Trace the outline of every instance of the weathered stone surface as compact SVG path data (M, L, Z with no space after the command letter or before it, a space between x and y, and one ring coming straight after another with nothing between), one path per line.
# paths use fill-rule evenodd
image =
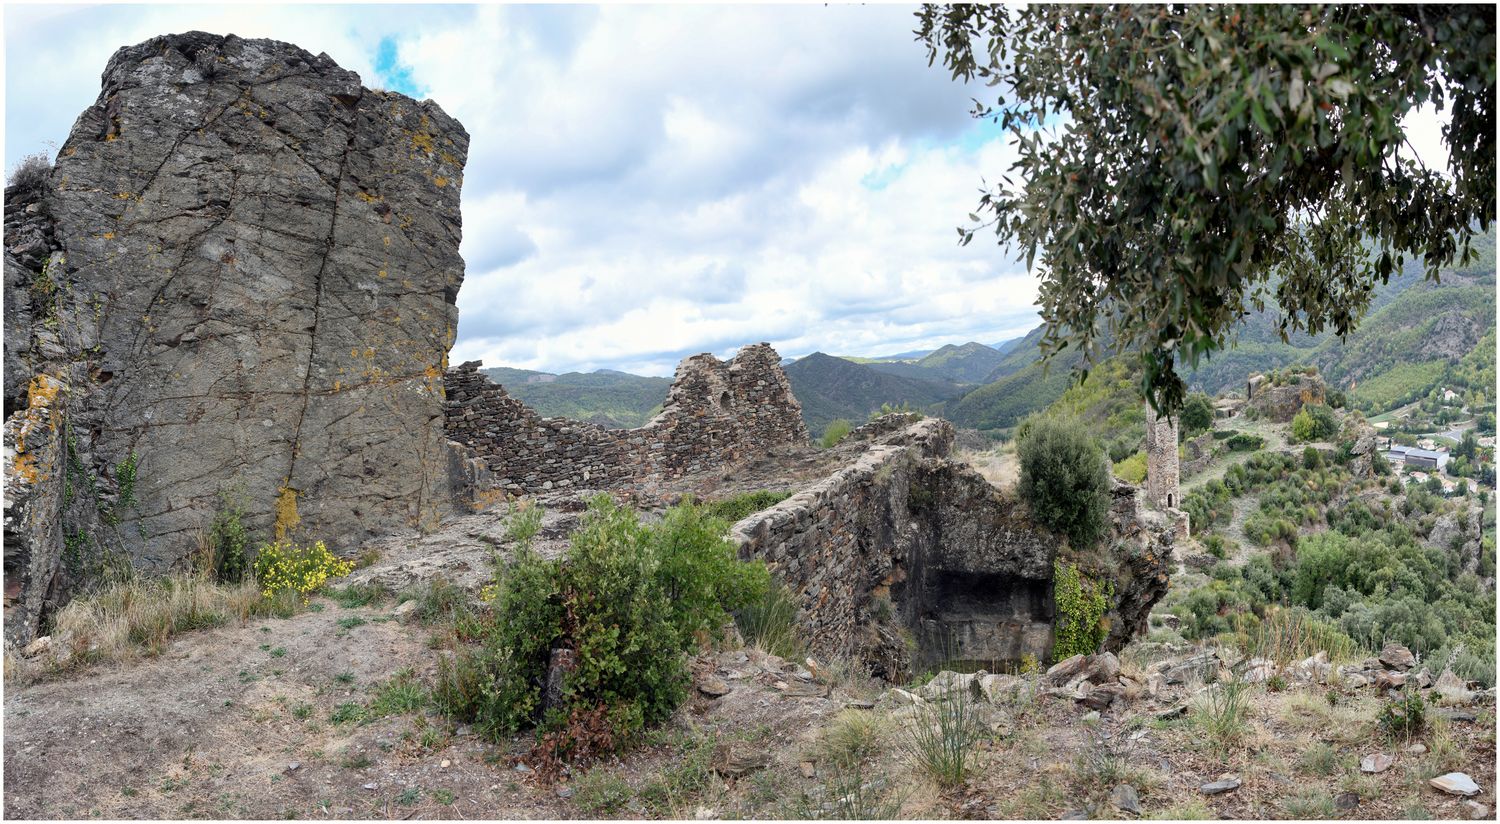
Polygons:
M1367 773L1376 774L1384 772L1390 768L1394 762L1394 758L1390 755L1382 753L1374 753L1365 756L1361 761L1360 768L1362 772Z
M1122 784L1114 787L1110 794L1110 802L1118 810L1135 815L1141 814L1138 792L1132 785Z
M1415 666L1416 659L1413 653L1405 646L1394 642L1389 642L1383 647L1378 661L1388 669L1402 672Z
M60 152L42 201L64 263L47 268L56 294L25 345L7 328L7 363L52 375L69 387L57 424L66 427L79 476L92 478L93 519L67 518L65 539L87 534L101 557L119 553L149 572L180 561L229 491L240 501L251 529L268 535L275 524L338 550L398 529L430 526L450 508L442 408L442 369L456 329L456 297L461 281L459 194L468 144L466 131L434 103L362 88L356 74L289 44L193 32L160 37L115 52L104 72L100 97L79 118ZM37 557L60 551L60 542L37 532L24 589L34 593L57 586L58 564ZM33 436L16 453L19 462L47 439ZM19 623L35 622L29 603Z
M1446 774L1430 779L1430 785L1439 790L1452 795L1470 796L1477 795L1481 790L1478 784L1465 773L1457 772L1451 772Z
M1272 385L1262 374L1250 378L1250 396L1246 405L1244 414L1251 418L1265 419L1280 423L1289 422L1306 403L1324 403L1326 398L1326 385L1320 375L1297 375L1295 381L1279 386Z
M954 430L938 418L913 422L900 415L883 418L851 433L848 439L870 437L870 443L852 463L774 506L740 521L730 532L743 557L759 557L802 601L798 618L819 656L861 658L874 674L895 679L915 669L965 662L1020 661L1027 654L1044 661L1051 651L1053 612L1050 585L1060 541L1030 521L1022 504L998 490L965 464L948 459ZM1088 564L1087 575L1115 584L1105 648L1115 651L1146 629L1150 608L1166 592L1173 537L1170 526L1138 508L1138 488L1121 484L1113 489L1109 546ZM874 616L879 605L918 642L914 661L900 629Z
M1226 778L1207 783L1200 786L1200 791L1206 795L1216 795L1226 793L1237 789L1241 786L1241 782L1236 778Z
M1473 692L1468 689L1466 683L1461 679L1450 669L1445 669L1434 684L1432 690L1443 702L1453 704L1467 704L1472 702L1474 697Z
M724 742L716 747L713 763L715 771L726 777L738 778L769 766L771 760L770 753L763 748L756 747L744 742Z

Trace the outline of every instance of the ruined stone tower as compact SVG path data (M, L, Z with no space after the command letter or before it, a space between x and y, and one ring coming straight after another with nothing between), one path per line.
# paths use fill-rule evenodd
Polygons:
M1173 509L1180 506L1178 436L1178 420L1174 417L1160 418L1151 406L1147 403L1146 416L1146 439L1147 467L1146 486L1149 499L1155 506L1165 509Z

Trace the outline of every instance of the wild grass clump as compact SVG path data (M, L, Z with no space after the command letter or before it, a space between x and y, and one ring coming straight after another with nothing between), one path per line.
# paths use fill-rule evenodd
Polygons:
M585 812L593 816L610 817L624 807L632 798L631 786L618 774L601 766L589 770L578 779L575 785L574 802Z
M847 709L838 714L823 732L820 742L819 751L820 760L826 762L849 762L862 760L878 753L890 729L888 717L864 710Z
M1247 683L1232 678L1227 681L1211 685L1199 697L1191 714L1192 723L1202 732L1204 742L1217 754L1226 755L1240 744L1249 729L1246 718L1248 710Z
M761 598L737 610L734 615L736 625L747 645L767 653L787 659L794 659L800 656L805 649L805 645L799 635L796 621L799 606L793 595L780 585L771 585Z
M790 497L790 491L760 490L733 496L722 500L704 503L703 508L709 516L721 519L728 523L733 524L753 514L766 509Z
M961 787L973 769L976 745L984 738L985 732L977 707L965 691L957 691L940 700L933 701L921 706L906 724L904 750L915 765L941 787L949 789Z
M825 429L819 443L825 449L832 448L842 441L853 430L853 425L849 420L840 418L831 421Z
M273 612L277 605L263 596L253 580L221 585L198 574L178 573L159 579L134 578L109 584L96 592L73 599L57 613L53 631L54 639L69 646L73 663L123 659L137 653L158 654L171 636L191 630L206 628Z
M1302 820L1325 819L1336 818L1337 812L1333 798L1326 791L1314 788L1300 790L1282 801L1282 808L1288 818Z
M1334 748L1325 742L1316 742L1304 750L1299 760L1299 767L1303 772L1319 776L1330 776L1341 772L1345 765L1346 759Z
M1253 614L1241 614L1236 616L1235 624L1238 646L1251 652L1251 656L1266 658L1282 668L1321 652L1327 652L1331 661L1346 660L1354 656L1356 649L1354 641L1331 622L1317 617L1302 607L1286 608L1272 606L1267 608L1263 617L1257 620Z

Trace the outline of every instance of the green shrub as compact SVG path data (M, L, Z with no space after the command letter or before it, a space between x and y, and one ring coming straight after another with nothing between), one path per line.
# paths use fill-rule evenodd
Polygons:
M1217 430L1212 433L1212 437L1216 440L1225 440L1241 433L1236 430Z
M852 423L846 419L839 418L831 421L825 429L820 442L822 448L831 448L843 440L853 429Z
M656 577L664 588L672 623L683 639L705 635L714 636L730 621L730 613L760 601L770 591L770 576L763 563L738 563L736 547L724 538L729 526L724 520L710 515L691 502L670 509L659 523L648 528L649 551L657 561Z
M1213 404L1206 394L1199 392L1190 393L1185 400L1179 416L1179 422L1183 437L1189 437L1205 431L1211 428L1214 420L1214 409Z
M1338 422L1335 414L1331 408L1323 404L1305 404L1292 420L1292 433L1298 441L1320 441L1330 438L1338 430Z
M1083 549L1093 545L1105 532L1109 502L1109 473L1102 451L1082 424L1075 419L1044 417L1032 422L1025 436L1018 444L1020 467L1019 491L1039 523L1055 532L1066 534L1074 548Z
M1264 440L1261 436L1245 433L1234 433L1225 441L1226 447L1231 451L1256 451L1264 447Z
M1303 467L1310 470L1315 470L1321 468L1323 464L1321 455L1316 448L1310 446L1306 446L1303 452Z
M1377 717L1380 726L1391 738L1405 740L1424 731L1427 725L1426 705L1418 690L1404 690L1401 695L1386 702L1382 707Z
M755 603L770 587L764 565L739 562L724 535L726 525L689 503L672 509L657 524L642 524L635 513L602 494L592 500L561 561L543 560L522 540L510 565L499 575L491 614L475 620L480 644L459 650L452 660L441 661L435 699L445 711L474 720L483 732L496 738L540 724L539 754L545 767L615 749L644 727L665 720L687 695L688 675L684 653L727 622L729 611ZM553 648L571 649L576 663L562 683L562 705L542 717L542 693Z
M1054 596L1056 607L1055 640L1053 655L1055 661L1060 661L1077 654L1090 654L1096 651L1107 635L1103 619L1113 592L1112 582L1103 586L1082 576L1076 565L1058 560L1054 562Z
M1113 470L1116 477L1129 483L1140 485L1145 479L1147 471L1147 455L1143 452L1136 453L1114 464Z
M193 568L198 572L222 583L237 583L243 580L247 567L247 553L253 541L251 534L242 521L244 513L240 504L227 493L221 496L221 505L206 531L199 534L198 545L192 561Z

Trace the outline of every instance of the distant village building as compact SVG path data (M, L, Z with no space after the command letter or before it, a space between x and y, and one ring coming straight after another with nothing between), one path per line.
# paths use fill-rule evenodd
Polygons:
M1460 395L1447 388L1444 388L1442 397L1445 402L1452 402L1460 399Z
M1391 462L1411 468L1427 469L1440 471L1445 468L1451 457L1448 452L1393 444L1388 447L1386 456ZM1412 477L1423 473L1413 472Z

